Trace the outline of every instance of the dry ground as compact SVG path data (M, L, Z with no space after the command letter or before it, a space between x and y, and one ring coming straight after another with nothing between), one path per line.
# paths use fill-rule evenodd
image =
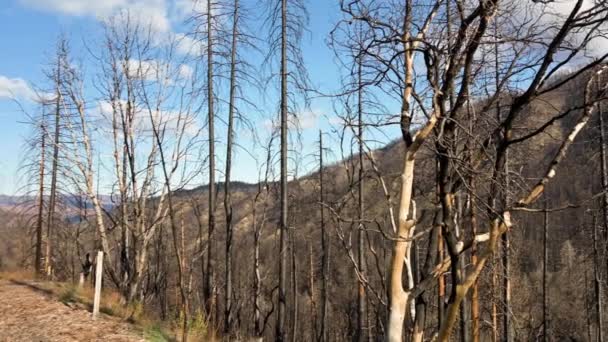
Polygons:
M19 282L0 279L0 342L26 341L30 342L71 341L144 341L141 332L137 332L133 326L116 318L102 314L96 321L92 320L91 313L80 306L72 305L70 306L58 301L43 290L36 287L36 283L26 282Z

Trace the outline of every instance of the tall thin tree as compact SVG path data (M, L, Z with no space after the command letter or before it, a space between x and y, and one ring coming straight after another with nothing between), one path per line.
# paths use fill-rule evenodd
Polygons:
M232 238L233 234L232 219L233 213L231 191L231 175L234 132L234 122L236 94L236 67L237 45L239 17L239 0L234 0L233 5L232 26L230 56L230 69L228 115L227 142L226 151L225 179L224 190L224 205L226 226L225 287L224 318L224 328L226 333L230 334L232 327Z
M214 235L216 222L215 213L215 203L216 197L215 190L215 133L214 120L215 116L214 101L214 48L213 21L214 19L213 12L215 8L213 0L207 0L206 16L207 24L206 36L207 48L207 98L208 138L209 160L208 205L208 233L207 262L205 291L206 309L211 323L216 322L216 305L217 305L215 277L215 260Z

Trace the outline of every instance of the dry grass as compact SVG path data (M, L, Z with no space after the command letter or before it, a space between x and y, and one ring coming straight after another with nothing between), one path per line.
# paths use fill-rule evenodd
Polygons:
M93 323L90 312L81 304L74 302L76 296L75 291L65 289L58 295L48 288L40 287L38 282L12 279L0 279L0 341L34 341L67 342L87 341L122 342L130 341L135 342L145 341L145 333L142 328L125 322L121 319L103 314ZM58 300L59 296L63 303Z
M133 303L125 306L119 293L111 289L102 289L100 312L104 314L118 318L122 321L130 323L142 331L147 341L177 341L176 337L181 335L179 324L163 322L147 314L140 303ZM44 281L36 280L32 272L23 270L0 272L0 279L6 280L36 288L63 303L69 306L77 306L92 312L94 291L90 284L86 284L82 287L71 283ZM204 341L207 330L205 320L199 315L195 315L190 325L189 339L193 341Z
M124 305L120 293L112 289L102 289L100 312L120 319L126 322L133 324L144 333L146 340L158 342L165 341L178 341L181 336L181 317L176 317L173 321L165 322L145 312L143 305L138 302ZM89 282L80 287L76 284L64 282L54 282L43 280L36 280L32 271L26 270L0 271L0 279L8 280L32 285L47 293L64 304L80 306L88 311L92 311L94 294L94 289ZM209 322L200 310L192 314L188 325L189 329L188 337L190 341L209 341L211 336L216 336L213 340L217 339L217 332L209 328Z

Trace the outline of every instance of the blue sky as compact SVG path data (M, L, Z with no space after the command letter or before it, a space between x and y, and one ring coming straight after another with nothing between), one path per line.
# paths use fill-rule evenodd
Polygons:
M0 148L0 194L14 194L21 185L18 168L23 150L24 141L30 132L29 126L23 122L28 120L22 110L33 112L36 108L31 100L34 86L43 83L43 70L51 56L58 36L63 33L69 38L74 56L83 59L85 68L90 61L86 58L87 52L84 44L100 33L99 19L126 8L132 13L138 13L147 18L151 18L156 29L167 34L178 34L186 32L188 28L185 24L191 0L0 0L4 4L0 10L0 40L3 44L0 54ZM310 24L302 45L304 56L312 83L320 90L327 93L338 90L340 84L340 74L335 62L334 54L326 44L328 34L340 17L337 1L320 1L308 1ZM301 151L304 155L315 153L319 129L328 130L333 108L331 102L325 99L314 99L309 109L302 111L303 147ZM251 171L256 165L245 153L239 151L236 162L234 179L252 182L257 181L257 173ZM300 175L314 167L316 158L309 156L304 159ZM249 13L258 17L264 13ZM334 152L333 157L340 153ZM271 94L269 102L273 100Z

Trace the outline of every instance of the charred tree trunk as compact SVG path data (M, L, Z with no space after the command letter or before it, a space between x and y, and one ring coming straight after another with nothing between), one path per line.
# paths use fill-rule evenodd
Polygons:
M298 339L298 312L299 308L298 301L298 292L297 271L296 244L295 231L292 230L290 236L291 234L291 240L290 247L292 267L291 271L292 299L292 324L291 328L292 332L292 342L296 342Z
M36 230L36 235L35 258L34 264L36 276L40 276L43 271L41 267L42 255L42 240L44 205L44 187L45 163L46 141L46 129L43 122L40 126L40 153L39 180L38 203L38 212Z
M281 53L280 70L281 84L280 117L280 188L280 212L279 261L279 275L278 306L276 330L276 341L282 342L286 341L285 334L286 291L287 252L288 206L287 172L288 160L288 97L287 81L288 83L287 58L287 0L281 0Z
M460 324L461 342L470 342L470 319L469 315L470 311L469 306L469 302L466 296L465 296L460 307ZM465 241L465 234L462 223L463 221L463 199L461 194L455 198L457 198L457 233L458 237L461 241ZM460 255L458 268L460 273L461 280L462 279L466 278L466 266L465 253Z
M226 224L226 234L225 287L224 328L226 333L230 335L232 328L232 236L233 232L232 223L232 202L230 189L231 181L232 152L234 133L234 117L236 94L236 56L239 14L239 0L234 0L233 20L231 49L230 70L230 84L228 125L226 155L225 183L224 186L224 204Z
M56 202L57 182L57 173L59 154L60 117L61 95L60 87L61 77L62 52L64 47L60 46L55 75L56 88L55 111L55 123L53 141L53 149L51 173L51 180L49 198L49 204L47 214L47 228L46 261L45 270L46 268L47 277L51 278L53 273L52 254L52 235L54 227L54 218Z
M310 341L315 341L317 338L317 312L315 294L315 282L314 269L313 246L312 241L309 241L309 280L310 302L310 320L311 324L310 329Z
M254 275L253 282L253 300L254 310L253 314L254 324L254 336L257 338L262 338L263 331L263 327L260 309L261 283L261 277L259 267L259 253L260 235L261 231L256 219L255 210L252 216L254 216L253 225L253 271ZM256 204L254 201L254 211ZM260 187L260 193L262 191Z
M325 225L324 206L324 189L323 176L324 172L323 165L323 146L322 133L320 130L319 135L319 163L320 161L319 170L319 199L320 207L319 207L321 219L321 231L322 259L323 266L322 267L322 290L321 292L322 300L321 320L320 325L320 336L319 340L323 342L327 341L328 302L329 266L330 249L329 240Z
M596 339L597 342L603 342L603 309L602 305L603 299L602 286L602 282L600 272L600 260L598 228L597 219L594 214L593 221L593 239L594 261L594 280L596 299L595 303L596 305L596 326L597 330Z
M601 170L601 176L602 188L604 192L602 198L603 225L606 248L608 248L608 172L606 144L606 133L605 120L603 113L602 102L598 100L597 109L599 119L600 131L600 150L601 164L600 162ZM596 85L599 92L601 86L601 80L598 78ZM606 269L608 275L608 258L606 261Z
M437 291L437 323L439 326L443 322L445 315L445 296L446 288L445 277L443 274L439 274L437 281L438 282ZM444 241L442 231L440 226L438 230L438 242L436 247L437 249L437 260L443 260L445 256L444 247ZM440 203L440 193L439 186L440 182L439 173L440 166L439 165L439 158L440 157L436 156L436 161L435 165L436 177L435 182L436 180L436 203Z
M480 338L480 318L479 299L478 280L476 280L472 288L471 303L471 320L472 342L479 342ZM473 197L469 194L469 209L470 221L473 236L476 236L478 231L476 213L473 201ZM471 252L471 262L473 265L477 264L478 258L477 259L478 249L477 242L474 240ZM473 180L471 184L472 189L475 189Z
M213 1L207 0L207 90L208 112L209 155L209 173L208 196L208 232L207 263L205 292L206 308L209 320L213 325L216 321L216 307L217 303L215 281L215 267L214 234L216 221L215 218L215 157L214 100L213 82L214 78L213 68L214 70L213 60L214 54L213 50L214 46L212 33L213 29L212 23L213 17L212 13L213 9Z
M512 340L510 323L511 305L510 262L510 243L509 234L506 233L501 236L502 242L502 247L503 291L504 312L502 333L505 342L511 342ZM508 149L504 151L504 183L503 206L506 207L509 202L509 155ZM494 28L495 44L494 42L495 64L495 82L497 88L500 81L498 39L498 24L495 20ZM498 122L501 123L501 102L499 99L496 103L496 114ZM506 127L502 132L506 139Z
M365 248L364 238L365 234L365 227L363 223L363 217L364 203L363 199L364 183L363 177L364 173L363 128L363 101L362 97L363 93L361 60L357 58L357 72L358 92L357 96L358 126L358 147L359 151L358 188L358 209L357 213L358 223L357 237L358 245L358 258L357 263L360 275L365 275L366 271ZM358 289L358 311L357 334L357 340L361 342L365 341L366 333L366 298L365 287L363 283L359 281L357 275Z
M545 200L544 207L543 237L543 282L542 280L543 288L543 338L544 342L549 341L549 337L548 333L549 329L548 324L549 324L548 313L548 292L547 294L548 274L548 234L549 214L547 208L547 200Z

